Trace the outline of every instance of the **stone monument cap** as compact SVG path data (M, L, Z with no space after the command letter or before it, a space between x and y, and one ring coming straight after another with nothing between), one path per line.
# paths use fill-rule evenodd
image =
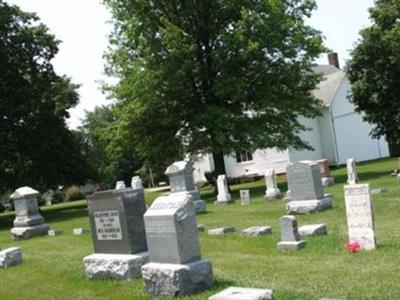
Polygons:
M189 173L193 172L193 167L191 163L191 162L184 160L183 161L179 161L175 162L168 167L165 172L165 175L173 175Z
M35 190L30 187L26 186L25 186L17 189L10 197L12 199L18 199L23 198L27 196L39 195L39 192Z

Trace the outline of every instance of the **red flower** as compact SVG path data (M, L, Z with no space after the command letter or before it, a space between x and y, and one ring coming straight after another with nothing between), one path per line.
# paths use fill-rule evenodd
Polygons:
M360 249L360 244L357 242L345 242L344 245L347 250L352 253L358 252Z

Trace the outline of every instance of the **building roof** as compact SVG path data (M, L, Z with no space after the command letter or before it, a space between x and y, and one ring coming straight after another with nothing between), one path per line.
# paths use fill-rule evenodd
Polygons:
M323 79L321 81L317 86L317 88L313 91L313 95L317 98L321 100L325 106L329 107L331 105L342 82L346 76L345 72L331 65L319 65L313 68L314 72L323 75Z

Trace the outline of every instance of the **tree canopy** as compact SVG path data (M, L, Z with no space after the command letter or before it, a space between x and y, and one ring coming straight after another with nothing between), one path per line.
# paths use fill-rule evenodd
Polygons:
M109 89L121 111L120 117L127 140L133 140L140 155L152 161L173 161L185 154L213 153L217 174L224 173L223 154L273 147L284 148L290 147L301 148L309 146L297 135L305 128L298 122L300 115L311 119L319 114L321 104L311 94L320 78L312 72L312 62L324 49L320 33L303 23L315 7L315 2L310 0L232 0L167 0L104 0L113 14L114 30L110 38L110 49L107 55L106 72L120 81Z
M41 23L36 15L23 12L16 6L12 6L0 0L0 146L0 189L12 189L24 185L31 185L37 188L42 188L58 184L80 183L88 176L85 162L82 157L79 141L72 132L67 129L65 120L69 117L67 110L77 104L78 100L77 87L66 76L59 76L54 72L51 60L58 51L58 41L48 31L45 25Z
M352 59L348 62L347 72L352 85L352 92L350 96L352 101L356 106L357 111L363 112L364 120L375 125L372 134L375 137L387 136L392 155L400 155L400 65L400 1L378 0L373 8L370 9L370 16L372 21L372 25L360 31L361 37L356 46L352 52Z

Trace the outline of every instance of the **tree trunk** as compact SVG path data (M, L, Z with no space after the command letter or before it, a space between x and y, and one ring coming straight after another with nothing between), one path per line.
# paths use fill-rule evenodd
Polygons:
M216 195L218 194L217 183L218 174L219 175L226 174L225 164L224 160L224 156L222 152L217 152L219 153L213 153L214 169L214 174L215 172L214 179L215 184L213 194ZM228 189L230 193L230 188L228 183Z

